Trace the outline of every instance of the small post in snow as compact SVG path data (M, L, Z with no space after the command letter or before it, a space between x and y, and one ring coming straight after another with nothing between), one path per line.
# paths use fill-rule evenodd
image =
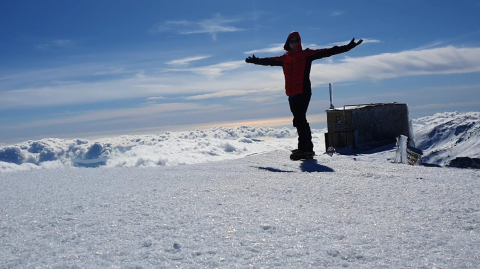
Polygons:
M407 139L409 138L403 135L399 135L401 136L397 137L397 146L396 157L394 162L397 163L401 163L406 164L408 163L407 152Z

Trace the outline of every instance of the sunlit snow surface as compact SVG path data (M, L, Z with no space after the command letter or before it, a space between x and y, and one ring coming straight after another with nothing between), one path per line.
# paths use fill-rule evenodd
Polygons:
M317 153L314 160L295 162L289 160L289 150L296 146L296 133L289 129L238 127L144 136L126 136L92 141L48 139L1 147L0 182L0 268L420 268L480 268L480 170L415 166L392 163L396 150L391 146L363 154L329 156L323 153L323 131L317 130L313 134ZM444 113L414 121L418 146L422 146L428 157L430 153L450 149L450 155L471 151L470 157L478 156L478 113ZM427 139L435 138L435 143L428 143Z
M472 169L435 168L368 161L351 157L322 155L311 161L295 162L288 160L289 151L275 151L234 160L187 165L146 168L130 167L32 170L0 174L0 268L273 268L480 268L480 171Z

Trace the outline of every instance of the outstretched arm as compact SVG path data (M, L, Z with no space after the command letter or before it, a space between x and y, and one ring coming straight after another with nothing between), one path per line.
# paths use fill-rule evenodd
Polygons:
M255 57L255 55L251 56L253 57L247 57L245 60L245 62L259 65L272 66L282 66L283 64L283 62L280 57L275 57L259 58Z
M312 55L314 56L314 60L317 59L328 57L350 51L352 49L359 45L364 41L361 39L357 42L355 42L355 38L353 38L349 43L349 44L342 46L335 46L331 48L326 49L314 50L312 50L316 52Z

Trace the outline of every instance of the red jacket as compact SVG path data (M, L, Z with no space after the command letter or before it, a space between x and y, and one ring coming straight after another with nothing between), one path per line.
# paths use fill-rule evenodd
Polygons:
M311 83L309 79L312 61L318 59L329 57L333 55L349 51L352 47L348 45L342 46L336 46L326 49L302 49L300 36L298 32L291 32L289 35L285 43L284 48L287 51L284 55L276 57L258 58L254 63L259 65L282 66L285 78L285 85L286 95L289 96L304 93L311 95ZM299 41L299 47L294 51L290 50L289 41L292 37L297 37Z

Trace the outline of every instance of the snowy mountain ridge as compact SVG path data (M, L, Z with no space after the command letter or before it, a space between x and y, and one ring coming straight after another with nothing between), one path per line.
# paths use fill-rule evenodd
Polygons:
M423 150L424 154L422 161L428 163L442 165L447 165L453 160L459 157L480 158L480 112L459 113L457 112L446 112L444 113L438 113L432 116L425 117L414 120L414 130L416 147Z

